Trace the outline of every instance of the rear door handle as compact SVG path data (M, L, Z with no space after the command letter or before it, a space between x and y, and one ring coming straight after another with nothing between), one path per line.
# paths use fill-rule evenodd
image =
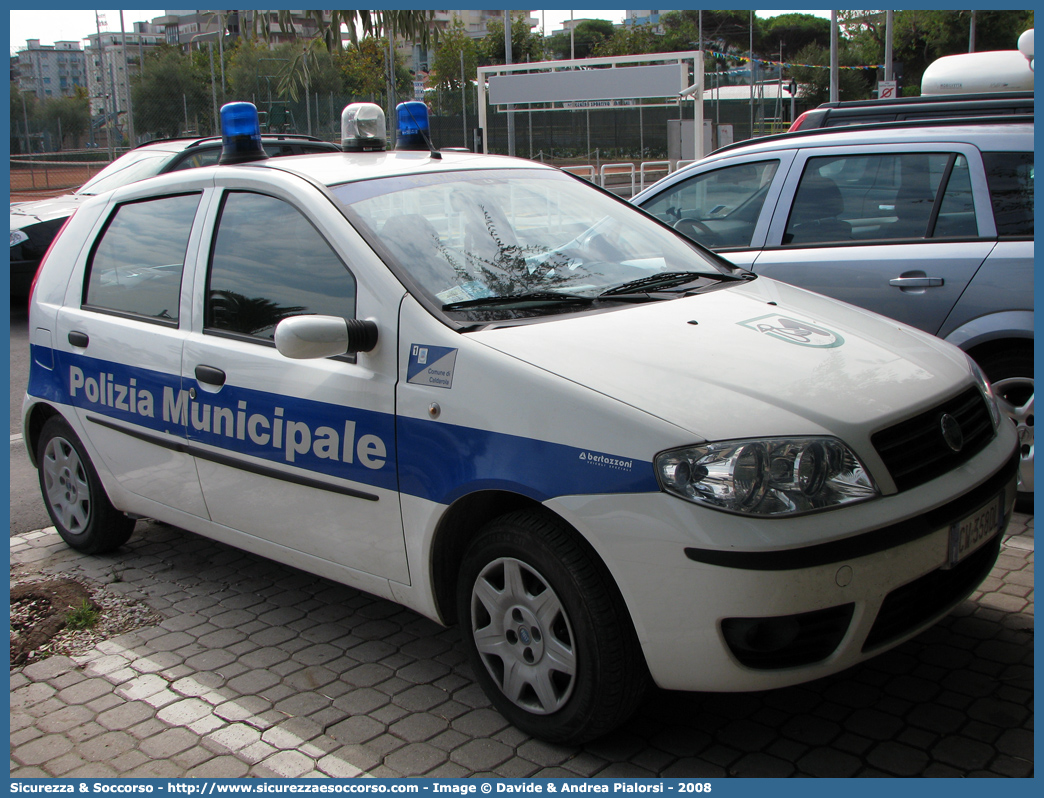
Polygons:
M67 337L70 344L79 348L86 348L89 343L89 336L83 332L74 330L69 332Z
M902 288L916 288L935 287L944 285L944 278L940 277L897 277L889 280L889 285Z

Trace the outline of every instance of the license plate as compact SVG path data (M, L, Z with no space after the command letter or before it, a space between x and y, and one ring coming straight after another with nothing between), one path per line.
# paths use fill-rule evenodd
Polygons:
M998 497L994 501L958 522L951 525L949 534L948 567L952 567L990 540L1000 529L1002 518L1002 497Z

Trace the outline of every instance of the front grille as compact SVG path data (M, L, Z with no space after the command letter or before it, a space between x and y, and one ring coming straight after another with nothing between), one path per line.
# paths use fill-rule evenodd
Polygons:
M971 387L960 395L928 411L874 434L871 441L892 476L897 488L901 492L925 483L949 471L970 459L987 445L994 435L993 423L985 400L977 387ZM963 438L963 446L955 452L947 443L942 433L941 419L948 414L958 421Z
M998 558L1002 534L997 534L994 539L951 569L937 569L910 583L894 590L886 596L874 624L863 645L863 653L895 640L916 629L961 601L975 589L987 576Z

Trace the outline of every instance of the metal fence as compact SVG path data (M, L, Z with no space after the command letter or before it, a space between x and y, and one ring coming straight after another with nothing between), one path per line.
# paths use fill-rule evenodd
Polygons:
M680 155L669 143L671 124L693 110L676 107L638 108L634 107L567 111L514 111L515 155L559 166L590 166L592 176L601 176L604 165L633 164L638 189L646 182L642 164L665 162L673 169ZM58 193L79 187L108 163L108 124L93 130L94 149L11 157L11 195ZM339 144L341 111L348 103L382 101L381 97L314 92L295 100L274 98L262 85L262 93L227 100L251 100L258 107L264 133L306 134ZM160 137L219 135L214 114L220 100L216 91L205 104L191 104L186 94L173 98L166 108L151 118L145 108L136 115L136 140L140 143ZM474 107L461 114L459 99L454 114L436 96L429 98L433 146L479 150L482 139ZM776 131L751 125L749 107L744 103L730 105L706 102L704 117L713 124L731 124L735 141ZM509 153L507 112L489 109L488 152L503 154ZM113 118L114 158L128 150L126 115ZM610 171L598 181L606 185L628 181L625 168ZM395 120L388 120L390 134Z
M50 194L64 193L79 187L109 164L107 153L94 151L50 153L10 157L10 191L12 200L44 197Z

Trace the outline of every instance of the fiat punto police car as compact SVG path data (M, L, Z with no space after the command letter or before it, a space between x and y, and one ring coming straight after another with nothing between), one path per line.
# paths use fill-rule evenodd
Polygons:
M522 730L549 740L579 742L609 731L632 713L648 681L670 690L727 691L775 688L834 673L918 634L969 594L993 567L1014 500L1018 460L1014 427L1001 420L990 386L966 354L913 328L732 266L641 211L563 172L524 160L429 150L422 105L400 105L398 149L384 152L384 118L377 106L352 105L344 111L344 152L264 160L246 103L223 108L228 148L221 165L136 182L83 203L45 259L31 301L32 364L23 427L51 518L68 545L85 552L111 551L129 540L136 517L153 517L401 603L443 624L459 623L476 677L499 710Z

